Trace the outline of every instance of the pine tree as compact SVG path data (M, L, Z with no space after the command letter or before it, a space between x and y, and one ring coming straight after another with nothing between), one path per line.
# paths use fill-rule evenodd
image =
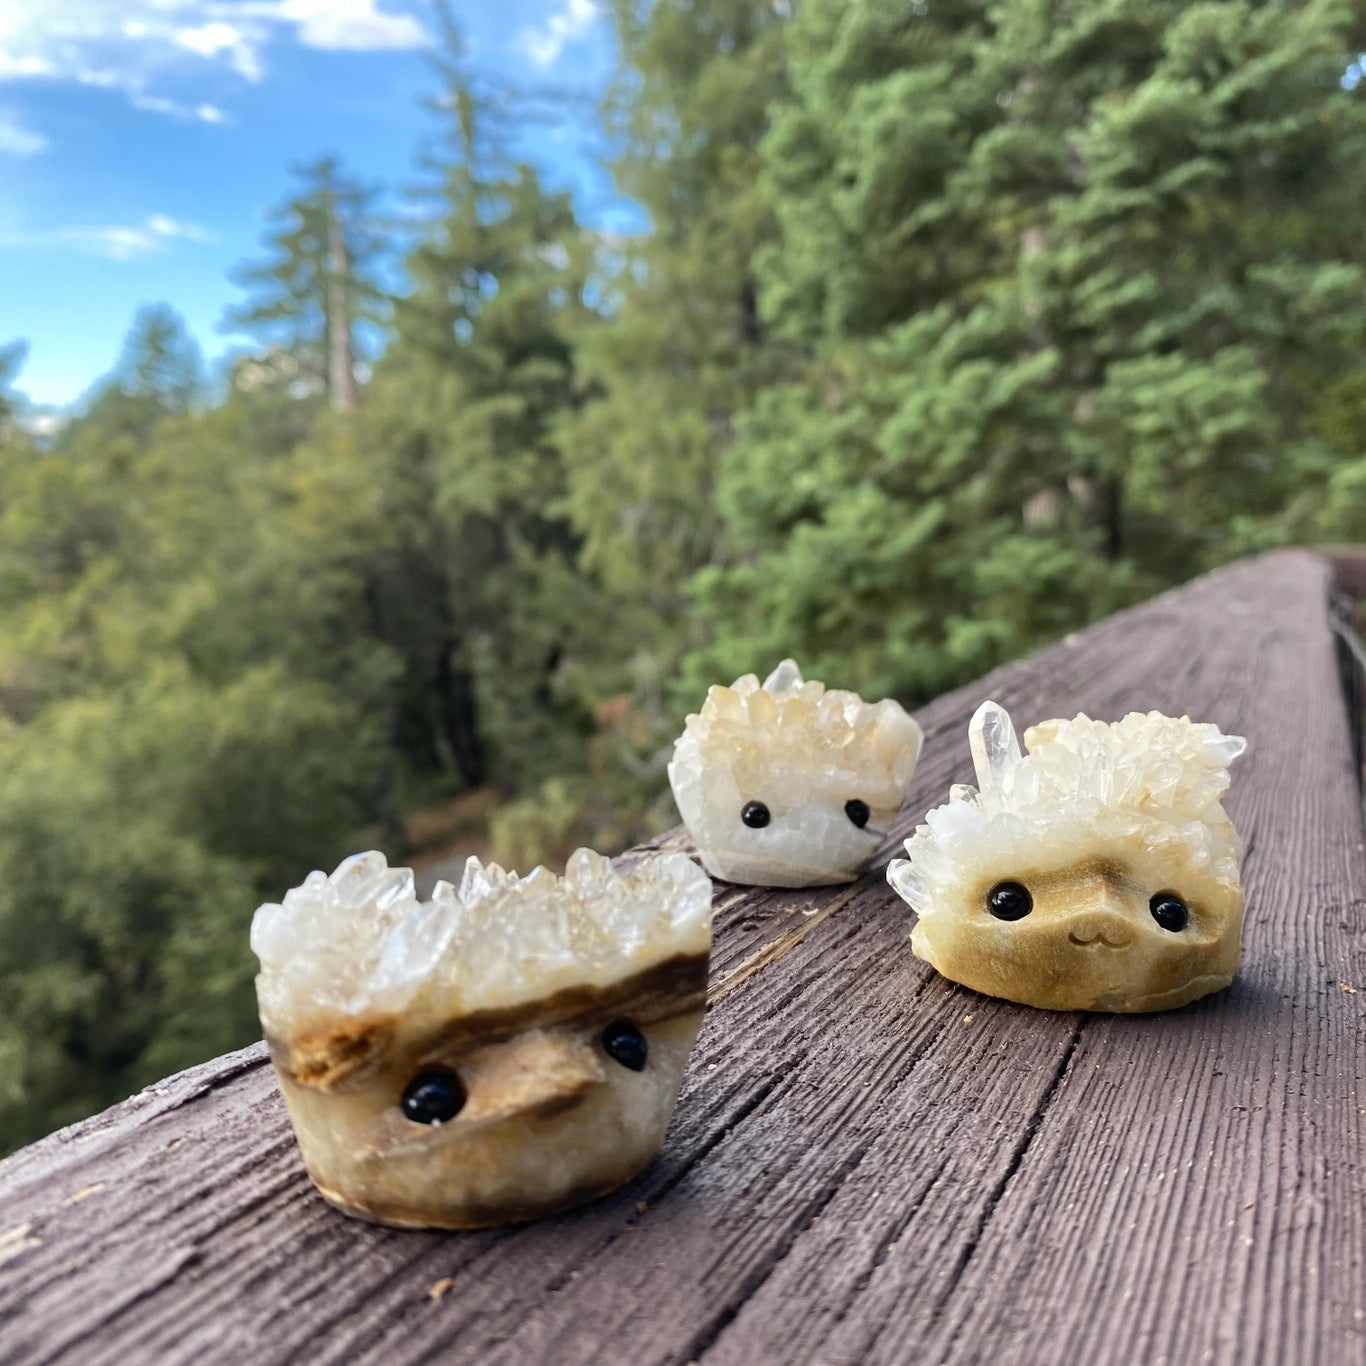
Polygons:
M162 303L143 307L136 316L113 374L113 384L129 397L153 400L167 415L187 413L204 396L205 382L203 358L198 345L190 335L183 319L169 305Z
M385 246L378 229L376 209L377 189L362 186L344 175L336 158L327 157L295 172L302 185L300 192L270 214L273 229L266 241L272 252L269 259L240 268L235 279L252 294L247 303L229 313L228 325L255 333L293 358L298 371L296 386L302 391L310 383L326 393L333 411L351 412L358 403L357 362L374 350L374 337L365 333L382 325L387 316L388 300L379 278Z
M603 392L563 433L574 518L586 537L585 561L622 600L638 606L631 622L657 621L666 640L685 630L682 588L691 572L716 557L720 535L713 498L714 481L733 436L732 418L782 367L757 312L753 257L774 232L771 203L761 179L758 146L767 126L769 104L783 91L785 79L778 12L770 0L616 0L612 7L622 63L604 110L618 189L645 209L648 233L603 241L604 264L615 269L609 291L612 324L584 343L584 372Z
M589 648L579 653L571 678L575 693L599 718L590 775L569 775L537 795L560 839L628 840L660 828L674 817L663 770L684 706L670 693L679 657L698 637L686 589L692 573L724 556L724 537L715 502L715 484L734 438L734 417L783 371L791 348L774 342L758 313L754 253L776 231L769 196L760 174L759 145L767 127L769 104L785 89L780 13L771 0L615 0L611 7L621 62L603 111L617 187L645 210L649 229L636 234L600 233L596 287L608 321L578 336L578 362L588 403L567 410L555 430L566 478L565 506L583 543L578 562L596 620ZM529 806L510 818L536 825Z
M27 353L26 343L15 342L0 347L0 444L13 437L16 429L16 416L19 406L19 400L13 390L13 384Z
M791 651L839 682L922 698L1119 604L1252 546L1296 534L1294 491L1323 479L1334 457L1313 423L1314 393L1359 369L1366 314L1361 262L1363 103L1340 85L1348 60L1346 11L1332 3L1090 3L806 0L788 32L794 92L764 149L783 234L764 260L764 318L814 355L802 383L770 389L748 414L718 494L742 560L698 583L721 640L693 665L698 676L728 674Z
M362 586L328 559L360 499L328 497L299 462L253 444L236 396L206 412L196 402L196 357L165 311L138 318L116 376L43 452L26 441L0 441L0 1032L0 1151L109 1103L142 1084L256 1036L246 933L252 908L319 865L331 865L352 845L380 759L377 705L393 667L386 650L356 634Z
M110 443L125 440L139 446L148 443L158 422L186 414L206 397L207 387L202 353L180 315L166 303L157 303L138 309L123 342L120 355L112 372L95 386L85 403L85 422L80 428L68 427L67 432L99 433Z
M556 416L577 402L578 384L568 331L582 304L590 260L567 193L547 191L534 170L510 154L501 96L471 76L451 30L439 58L441 142L428 159L419 239L406 263L411 288L396 302L393 340L375 374L365 409L351 434L329 434L331 470L340 470L338 442L378 492L382 508L375 532L350 540L366 582L366 628L402 661L383 709L391 761L380 805L393 817L410 793L437 790L444 781L472 788L492 779L506 793L580 761L584 719L575 702L561 697L557 680L583 613L575 609L574 537L561 509L565 480L549 433Z

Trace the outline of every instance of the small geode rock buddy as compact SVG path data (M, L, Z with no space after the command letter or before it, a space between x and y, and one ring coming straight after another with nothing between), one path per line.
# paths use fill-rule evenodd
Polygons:
M676 803L706 868L716 877L736 883L777 887L800 887L848 882L865 873L907 792L924 737L916 721L893 699L869 703L851 691L827 690L820 681L805 682L795 662L788 658L760 685L756 675L746 675L729 687L712 686L699 713L688 716L668 771Z
M979 787L957 786L906 843L908 858L890 863L888 882L919 914L911 939L913 953L951 980L987 994L1047 1009L1146 1012L1176 1007L1228 986L1239 966L1244 899L1239 879L1239 841L1221 800L1229 785L1229 764L1246 750L1245 740L1184 718L1134 713L1113 724L1085 717L1040 723L1027 731L1022 755L1009 714L989 701L973 715L969 735Z
M664 1136L704 1010L711 936L711 880L684 855L655 856L623 876L604 857L579 849L561 880L540 867L524 878L470 858L460 887L438 883L431 901L418 901L410 869L389 869L381 853L358 854L256 911L250 942L261 963L257 987L261 1019L308 1173L327 1200L349 1213L396 1226L470 1228L534 1218L603 1195L637 1175L655 1157Z

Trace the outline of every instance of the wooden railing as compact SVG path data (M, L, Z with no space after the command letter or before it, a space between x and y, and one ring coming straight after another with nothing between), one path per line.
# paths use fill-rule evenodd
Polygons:
M1243 968L1232 989L1176 1012L1141 1017L1043 1013L953 987L908 953L909 914L876 872L853 887L780 893L719 885L713 1001L662 1156L633 1186L574 1213L517 1228L466 1234L403 1233L351 1222L324 1205L306 1181L263 1048L250 1048L184 1073L0 1163L0 1361L621 1363L908 1362L1366 1362L1366 845L1344 680L1334 577L1325 557L1290 551L1230 567L935 701L919 714L928 738L914 790L882 861L951 783L971 778L965 724L979 701L995 696L1023 723L1082 710L1110 719L1136 708L1188 714L1250 737L1228 804L1244 840L1248 907Z

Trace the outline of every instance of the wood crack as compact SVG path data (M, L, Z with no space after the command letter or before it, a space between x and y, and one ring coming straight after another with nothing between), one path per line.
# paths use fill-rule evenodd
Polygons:
M1081 1039L1085 1016L1081 1016L1075 1024L1047 1087L1026 1124L1012 1152L1006 1167L991 1189L968 1240L961 1249L945 1287L936 1300L931 1317L931 1326L937 1325L967 1271L999 1205L1005 1197L1059 1092ZM956 1338L956 1333L945 1351L945 1360L950 1355Z
M28 1360L39 1363L69 1359L71 1351L95 1337L107 1333L112 1322L176 1281L185 1270L202 1259L199 1246L191 1245L172 1250L141 1282L127 1287L124 1292L109 1303L103 1320L91 1320L62 1339L45 1343L41 1352Z
M764 970L779 961L795 948L821 924L853 901L866 888L861 882L809 915L804 921L752 953L735 968L708 988L707 1003L709 1009Z
M773 1247L771 1256L753 1270L708 1326L673 1358L673 1366L684 1366L688 1363L699 1362L718 1341L751 1298L776 1271L806 1229L814 1225L840 1193L849 1178L864 1159L871 1144L869 1140L855 1148L835 1172L833 1181L803 1212L784 1239Z

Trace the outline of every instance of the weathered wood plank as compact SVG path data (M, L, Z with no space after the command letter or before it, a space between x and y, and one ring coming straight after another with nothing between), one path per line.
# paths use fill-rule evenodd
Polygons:
M1171 651L1163 666L1171 699L1254 739L1229 804L1245 840L1249 910L1244 971L1231 991L1179 1012L1151 1017L1082 1016L1055 1090L1018 1138L1016 1166L988 1211L944 1300L906 1293L927 1271L914 1223L868 1281L856 1312L842 1312L824 1344L802 1314L813 1302L803 1286L831 1253L812 1240L745 1309L756 1324L787 1299L790 1339L825 1360L892 1360L907 1340L932 1361L1049 1360L1060 1342L1074 1361L1345 1361L1362 1359L1366 1308L1366 1137L1361 1105L1366 1013L1362 830L1344 712L1335 702L1336 661L1321 619L1294 608L1303 563L1277 559L1283 581L1238 570L1218 580L1220 622L1211 621L1198 650ZM1088 691L1078 700L1107 715L1127 705L1132 694ZM832 1227L862 1218L832 1207ZM1133 639L1138 658L1153 659L1141 638ZM744 1355L720 1349L717 1361Z
M1135 707L1186 711L1250 736L1254 748L1236 776L1231 809L1249 844L1245 970L1231 991L1168 1016L1124 1018L1035 1012L947 985L908 955L909 917L877 876L822 919L844 890L756 894L718 887L717 979L729 986L710 1012L662 1159L632 1188L568 1216L518 1229L456 1235L400 1233L352 1223L326 1208L308 1189L262 1051L254 1048L197 1069L0 1163L0 1360L15 1361L753 1362L758 1361L1366 1361L1366 1100L1366 846L1328 618L1328 571L1312 556L1287 553L1222 572L926 707L927 750L898 835L969 772L965 720L988 693L1029 721L1083 709L1110 718Z

